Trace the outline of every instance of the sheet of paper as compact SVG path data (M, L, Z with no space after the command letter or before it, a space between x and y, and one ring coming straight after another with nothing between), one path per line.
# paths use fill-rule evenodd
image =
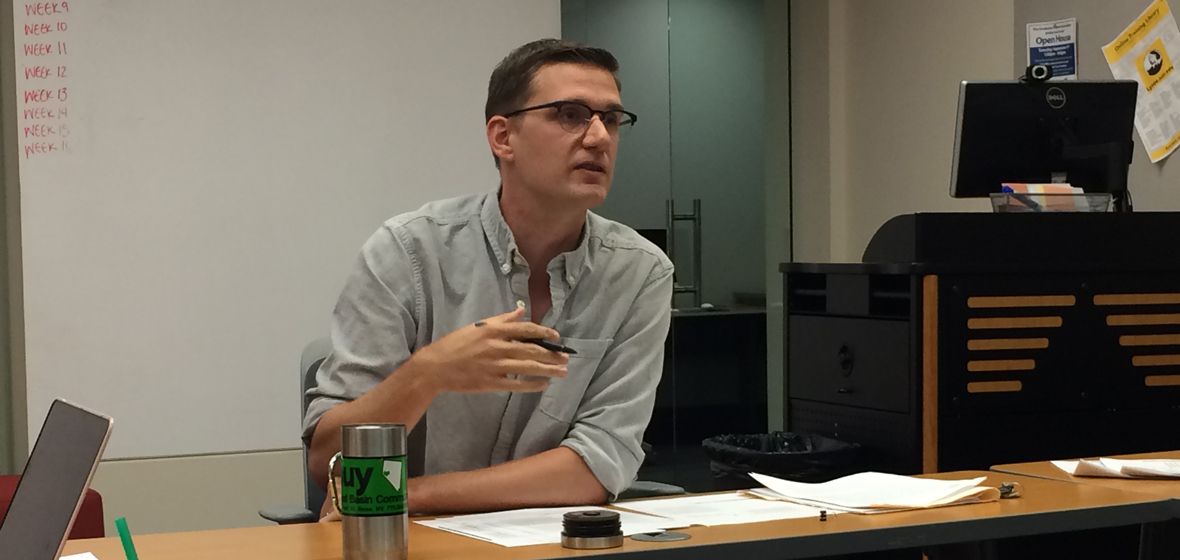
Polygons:
M793 498L786 498L774 491L767 488L758 488L744 491L748 494L766 500L781 501L811 506L830 515L839 512L861 514L876 514L968 504L995 501L999 499L999 492L998 488L980 487L974 487L966 490L939 503L920 507L907 506L901 507L882 506L860 507L851 507Z
M1050 462L1055 466L1068 474L1075 476L1107 477L1124 478L1129 478L1129 476L1122 474L1118 469L1103 465L1099 460L1056 460Z
M457 516L428 520L414 521L419 524L508 547L526 546L541 544L556 544L561 542L562 514L574 511L605 510L605 508L581 506L582 507L536 508ZM671 520L637 513L620 511L620 523L624 535L658 532L678 526Z
M713 526L799 518L818 517L821 508L780 501L770 501L747 495L743 492L631 501L616 503L615 507L671 519L679 526L689 526L694 525Z
M1113 40L1103 47L1103 53L1114 77L1118 79L1137 80L1140 86L1136 103L1135 126L1152 162L1158 162L1173 152L1180 143L1180 76L1175 76L1172 57L1180 56L1180 31L1166 0L1153 0L1147 8Z
M812 507L828 514L837 512L842 513L871 514L885 513L910 510L916 508L908 507L852 507L837 505L797 498L788 498L768 488L754 488L746 491L748 495L765 500L799 504Z
M71 555L61 556L59 560L98 560L98 558L91 553L87 552L83 553L75 554Z
M963 480L937 480L874 472L865 472L851 475L823 483L813 484L788 481L750 472L751 477L775 493L792 502L845 511L863 513L932 507L961 502L991 501L998 498L998 489L978 486L986 477Z
M1103 463L1108 462L1118 466L1121 472L1128 475L1138 477L1180 478L1180 460L1168 459L1150 459L1134 460L1102 459Z
M1127 460L1107 458L1065 461L1051 461L1051 463L1067 473L1076 476L1123 478L1180 478L1180 460L1158 459Z
M1051 67L1053 71L1053 80L1077 80L1077 22L1075 17L1053 21L1026 23L1026 65L1041 64Z

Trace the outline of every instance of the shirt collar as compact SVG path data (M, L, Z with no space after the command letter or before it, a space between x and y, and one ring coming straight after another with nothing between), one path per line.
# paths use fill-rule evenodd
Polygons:
M517 265L517 261L523 262L523 258L519 253L513 234L503 217L499 202L499 191L486 194L481 211L481 220L486 237L496 258L501 274L508 275ZM549 266L550 276L559 275L567 287L572 287L577 281L587 263L589 250L589 242L593 233L591 213L587 212L587 218L584 223L578 246L571 251L558 255Z
M485 195L481 210L481 220L486 237L497 260L497 265L503 274L507 274L514 266L513 262L518 252L514 238L510 229L504 219L499 204L498 191Z

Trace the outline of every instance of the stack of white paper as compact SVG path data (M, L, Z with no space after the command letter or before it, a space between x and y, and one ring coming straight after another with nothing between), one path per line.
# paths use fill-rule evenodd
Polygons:
M763 498L784 500L830 510L869 514L999 500L998 488L979 486L986 477L963 480L942 480L921 478L874 472L864 472L822 483L812 484L788 481L769 476L751 473L752 477L767 488L750 491Z
M422 525L510 547L544 544L556 544L561 542L562 521L564 513L573 511L604 510L605 508L583 506L579 507L540 508L514 510L414 521ZM662 532L666 529L679 527L670 520L631 512L619 512L622 532L627 536L640 533Z
M722 494L711 494L673 498L628 501L616 503L615 507L668 518L678 527L696 525L711 526L748 523L797 518L818 517L821 508L779 501L770 501L735 492Z
M1180 478L1180 460L1174 459L1148 459L1128 460L1108 458L1068 461L1051 461L1054 465L1069 474L1076 476L1127 478Z

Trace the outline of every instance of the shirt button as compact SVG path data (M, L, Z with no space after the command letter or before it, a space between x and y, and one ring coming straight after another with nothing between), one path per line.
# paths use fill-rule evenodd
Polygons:
M505 274L511 273L512 267L510 263L504 263L501 267L502 272Z
M569 284L573 284L575 282L575 278L573 274L567 276L567 280Z

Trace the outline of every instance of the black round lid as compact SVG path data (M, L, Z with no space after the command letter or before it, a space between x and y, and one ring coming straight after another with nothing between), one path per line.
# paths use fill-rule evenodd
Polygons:
M607 537L621 534L621 525L618 512L603 510L586 510L564 513L563 518L563 534L570 537Z

